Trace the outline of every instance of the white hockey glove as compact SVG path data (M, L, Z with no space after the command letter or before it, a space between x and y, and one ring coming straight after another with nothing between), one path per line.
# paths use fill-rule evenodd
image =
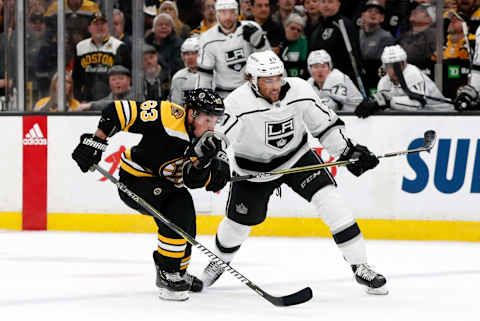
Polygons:
M243 38L250 43L253 47L257 49L263 47L265 43L265 32L256 26L251 24L247 24L243 26Z

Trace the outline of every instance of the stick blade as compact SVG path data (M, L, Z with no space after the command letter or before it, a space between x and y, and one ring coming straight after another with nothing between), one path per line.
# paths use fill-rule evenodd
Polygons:
M436 132L433 130L429 130L424 133L424 147L427 151L428 150L432 149L435 144L436 138Z
M295 293L286 296L280 297L272 297L268 298L270 302L276 306L290 306L300 304L308 301L313 297L313 293L310 287L307 287Z

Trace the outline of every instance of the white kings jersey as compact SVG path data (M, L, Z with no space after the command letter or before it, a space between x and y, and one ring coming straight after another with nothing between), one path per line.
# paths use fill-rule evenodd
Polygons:
M474 87L477 91L480 91L480 26L476 29L476 34L475 38L477 39L475 44L474 55L472 61L472 69L470 81L470 85Z
M213 88L221 92L224 91L229 92L237 88L245 82L244 75L244 71L247 59L250 54L257 51L262 51L270 49L270 45L266 39L264 46L256 50L249 42L243 39L243 26L247 24L252 24L261 29L259 25L251 21L239 21L236 30L232 33L227 35L221 31L221 27L218 24L200 35L199 42L200 48L198 58L199 77L197 84L197 88ZM213 72L215 72L215 80L213 84Z
M231 162L233 170L241 175L291 168L305 152L311 148L308 142L308 130L326 148L330 155L336 158L345 150L347 143L344 134L344 123L333 110L326 106L305 80L294 77L286 78L286 82L281 91L280 100L272 104L259 96L252 90L249 83L245 83L226 97L225 102L225 121L214 130L224 133L230 141L233 151L234 158ZM274 180L280 176L276 175L268 178L252 179L252 181Z
M412 111L417 111L421 110L428 111L453 111L453 105L444 103L426 98L427 104L422 108L421 103L408 97L399 84L395 84L392 82L387 74L380 79L377 87L377 91L383 94L390 102L390 108L397 110ZM442 94L433 81L417 67L408 63L403 71L403 75L408 88L413 92L428 96L446 99Z
M183 107L185 98L185 91L195 89L196 84L198 76L198 72L193 72L187 68L184 68L175 73L172 79L171 85L170 96L169 100L174 103Z
M334 68L327 76L322 88L317 85L312 77L308 78L308 83L313 87L314 91L318 94L320 98L325 99L328 106L336 111L338 110L351 112L355 111L356 107L362 102L363 98L361 93L350 78L339 70Z

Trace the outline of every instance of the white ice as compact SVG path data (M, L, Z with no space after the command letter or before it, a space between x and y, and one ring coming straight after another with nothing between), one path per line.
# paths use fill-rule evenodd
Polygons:
M287 295L310 285L315 296L308 302L300 305L280 308L272 305L227 272L215 285L183 302L162 301L157 296L154 281L154 268L151 256L156 244L156 236L148 234L129 234L50 232L7 232L0 232L0 320L94 321L99 320L183 320L188 321L279 320L386 320L393 321L436 320L480 320L478 288L480 284L480 243L443 242L381 241L367 240L369 261L388 278L390 294L386 296L367 295L360 286L354 282L351 271L331 239L315 238L266 238L252 237L243 245L232 265L261 288L273 295ZM207 263L207 257L195 249L189 271L197 275ZM197 239L210 249L213 244L213 236L201 236Z

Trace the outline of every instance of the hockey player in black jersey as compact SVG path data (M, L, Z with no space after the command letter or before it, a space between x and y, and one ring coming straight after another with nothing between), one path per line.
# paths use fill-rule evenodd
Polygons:
M233 148L233 157L231 161L234 173L241 175L254 175L260 172L275 171L318 164L323 162L312 150L308 143L308 132L320 142L330 155L340 160L359 159L346 168L357 177L376 166L379 161L366 147L355 143L345 134L344 123L333 110L323 103L310 85L302 79L293 77L283 78L284 66L280 59L271 51L254 53L248 58L245 71L248 81L228 95L225 101L225 121L215 130L226 134ZM216 233L215 254L226 262L231 262L241 245L247 238L252 226L261 224L266 218L269 199L275 189L285 184L316 208L318 214L330 229L334 240L346 261L350 264L357 282L366 287L367 292L371 294L387 294L385 277L375 271L367 263L366 247L361 231L353 216L351 211L337 190L335 180L327 169L280 176L273 176L231 182L226 216L221 222ZM216 261L211 261L201 276L205 286L209 286L215 282L224 270Z
M142 139L137 145L125 151L121 156L120 181L162 213L167 218L192 236L196 235L196 217L192 197L187 188L200 188L205 187L207 191L218 191L224 187L230 178L228 159L224 151L227 141L213 131L216 123L225 111L222 99L210 89L197 89L187 93L184 107L169 102L149 100L144 102L126 101L115 101L103 110L96 132L92 134L83 134L72 156L82 171L87 172L93 164L98 164L102 154L107 148L107 139L120 131L142 134ZM160 221L155 219L158 226L158 249L152 253L157 273L156 284L159 288L160 298L168 300L188 300L188 290L198 292L204 287L200 280L186 272L190 261L191 245L183 238ZM136 202L119 190L119 195L124 203L143 214L147 214Z

